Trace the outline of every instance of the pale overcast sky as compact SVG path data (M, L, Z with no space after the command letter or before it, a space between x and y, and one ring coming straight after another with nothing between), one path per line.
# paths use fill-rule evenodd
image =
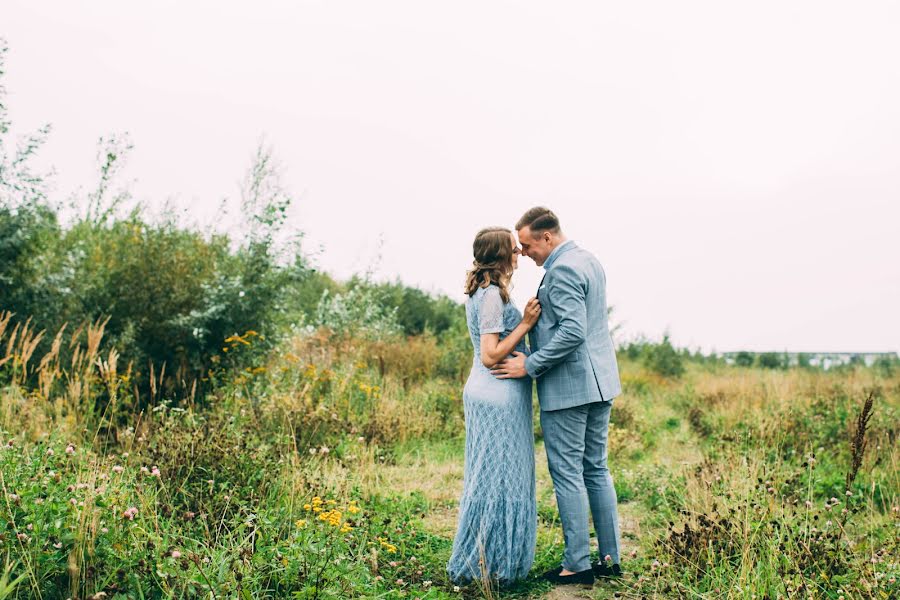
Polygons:
M601 2L468 1L166 2L4 0L0 8L0 34L9 44L6 84L15 131L22 133L49 121L55 128L40 160L56 167L56 199L91 183L97 138L127 130L136 146L127 170L136 197L154 206L171 197L201 223L214 219L222 197L236 204L238 183L262 134L284 164L286 181L298 197L290 227L306 232L308 248L323 247L317 264L340 277L375 266L377 277L395 278L459 298L474 233L483 225L512 225L530 205L545 204L557 211L569 236L595 253L607 270L609 298L628 333L659 336L668 328L676 343L709 350L874 351L900 350L900 3L767 0L740 3L717 0ZM517 275L515 297L520 304L535 290L541 272L525 258Z

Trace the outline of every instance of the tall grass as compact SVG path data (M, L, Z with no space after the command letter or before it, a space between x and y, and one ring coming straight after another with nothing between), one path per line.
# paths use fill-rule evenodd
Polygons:
M431 473L455 474L427 457L409 463L405 454L462 436L461 384L434 336L370 338L312 330L284 339L273 352L255 353L260 334L252 330L225 338L221 360L209 372L213 392L175 402L159 389L139 403L129 367L105 341L103 320L57 331L46 355L34 354L39 333L31 323L11 325L8 314L0 318L0 447L0 512L8 526L0 535L0 554L6 555L8 597L234 597L355 597L408 595L489 597L539 594L547 588L533 580L511 590L499 590L489 581L456 592L443 571L451 540L444 524L431 534L430 513L444 513L449 492ZM640 520L640 530L631 532L638 556L627 561L625 581L596 587L596 595L748 597L752 596L877 597L896 592L896 528L900 522L896 449L899 381L865 368L839 374L799 370L777 371L689 365L679 381L661 377L644 362L622 362L626 393L616 401L610 435L611 463L625 513ZM556 509L542 503L538 570L558 559ZM153 382L164 375L154 367Z
M9 526L0 536L0 551L13 556L14 597L90 597L158 595L225 597L236 593L254 596L353 597L381 587L432 589L442 572L427 576L422 565L391 560L420 545L432 546L429 536L397 524L414 504L399 509L383 493L363 494L340 475L351 467L359 482L378 480L378 471L395 460L391 447L408 440L458 434L462 426L456 403L456 385L435 377L437 347L430 339L365 341L314 332L293 337L253 367L236 355L252 351L260 335L250 331L225 339L227 362L210 373L216 390L202 402L189 396L176 404L160 392L139 403L129 367L121 368L116 350L103 344L104 321L59 330L47 355L33 355L39 335L30 324L9 326L9 314L0 315L0 375L4 384L0 392L0 484L4 497L0 510ZM60 349L67 348L70 358L64 361ZM424 358L425 370L412 353Z
M701 452L680 465L666 470L633 496L647 508L644 524L655 532L645 541L643 571L626 589L633 593L671 597L745 597L886 598L896 596L900 549L895 532L900 522L900 479L895 441L900 433L900 398L898 382L862 368L846 373L811 372L799 369L778 372L724 367L716 372L697 371L682 384L643 395L644 405L635 409L635 397L624 400L637 413L632 428L652 428L654 419L675 425L677 437L696 446Z

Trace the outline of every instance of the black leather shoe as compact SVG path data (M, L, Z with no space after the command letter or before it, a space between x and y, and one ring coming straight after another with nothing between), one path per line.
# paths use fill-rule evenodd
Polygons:
M619 564L608 565L604 563L597 562L592 564L593 575L598 578L616 578L622 576L622 571Z
M569 575L561 575L562 567L558 567L542 574L542 578L554 584L561 585L573 584L591 586L594 582L594 577L593 570L590 569Z

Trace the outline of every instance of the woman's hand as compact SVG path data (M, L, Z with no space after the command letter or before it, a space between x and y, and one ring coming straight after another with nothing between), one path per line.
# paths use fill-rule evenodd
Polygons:
M540 304L537 298L532 297L526 304L522 321L530 329L536 324L541 312Z

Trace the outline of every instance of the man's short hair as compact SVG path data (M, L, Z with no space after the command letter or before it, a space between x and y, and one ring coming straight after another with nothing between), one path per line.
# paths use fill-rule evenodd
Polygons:
M542 232L548 231L557 235L560 231L560 225L558 217L549 209L545 207L534 207L526 212L515 225L517 231L527 226L531 229L532 235L536 237Z

